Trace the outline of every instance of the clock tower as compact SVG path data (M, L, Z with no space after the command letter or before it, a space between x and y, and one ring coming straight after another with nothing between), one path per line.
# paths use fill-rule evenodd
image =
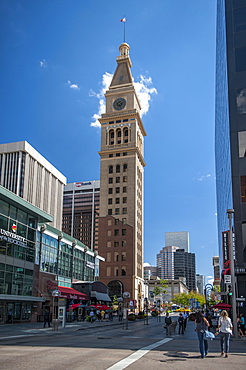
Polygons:
M141 106L135 90L130 69L132 65L129 54L130 47L126 42L119 46L120 55L116 58L117 66L110 86L105 95L106 99L106 113L99 119L101 126L100 175L100 204L98 253L105 258L105 262L100 265L100 280L108 286L110 296L122 297L123 292L130 292L130 299L139 310L143 308L143 255L144 251L143 238L144 223L143 216L143 198L144 168L145 164L144 157L144 138L146 134L140 115Z

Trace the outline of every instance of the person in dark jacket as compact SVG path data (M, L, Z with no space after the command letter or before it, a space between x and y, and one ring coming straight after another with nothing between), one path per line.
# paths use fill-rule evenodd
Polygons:
M50 327L50 311L49 313L48 309L45 310L44 319L44 329L46 327L46 323L48 323L48 327Z
M178 333L179 335L181 331L181 334L184 334L184 319L182 313L180 313L179 316L178 320L179 326L179 333Z
M167 336L171 335L171 330L172 320L170 316L169 317L169 313L166 313L165 322L166 330L166 334Z

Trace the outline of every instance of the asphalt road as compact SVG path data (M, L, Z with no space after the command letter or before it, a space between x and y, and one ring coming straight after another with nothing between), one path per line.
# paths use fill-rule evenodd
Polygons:
M229 358L221 358L219 340L209 341L209 355L204 359L199 359L198 342L194 328L194 323L190 321L184 335L174 334L171 339L165 337L163 317L161 323L154 319L149 319L149 325L144 325L142 321L130 323L128 330L123 330L121 325L109 325L101 327L97 327L93 324L89 327L81 329L75 325L71 330L56 333L49 331L42 332L33 330L23 331L23 336L10 334L0 341L0 369L26 369L53 370L82 369L119 370L124 368L138 370L173 369L200 369L205 366L221 370L231 369L236 370L245 368L246 358L246 341L241 340L237 341L232 340Z

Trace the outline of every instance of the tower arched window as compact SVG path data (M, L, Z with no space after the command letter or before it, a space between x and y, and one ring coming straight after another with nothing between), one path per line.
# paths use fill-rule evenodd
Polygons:
M120 173L120 165L116 165L116 173Z
M116 133L117 137L117 144L121 144L121 129L118 129Z
M124 143L128 143L129 130L126 128L124 130Z
M113 173L113 166L109 166L109 172L110 174Z
M109 144L112 145L114 145L114 130L110 130L109 135L110 140L109 138Z

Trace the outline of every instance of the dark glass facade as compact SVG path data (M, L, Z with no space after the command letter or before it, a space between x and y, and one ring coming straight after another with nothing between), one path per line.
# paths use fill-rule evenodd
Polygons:
M226 209L234 208L235 252L235 269L237 284L238 296L245 296L246 286L246 209L245 194L246 186L246 158L245 154L246 150L246 15L246 0L218 0L217 5L217 44L216 67L216 104L215 127L215 146L216 168L217 205L218 221L218 234L220 257L222 257L222 232L228 230L229 225Z

